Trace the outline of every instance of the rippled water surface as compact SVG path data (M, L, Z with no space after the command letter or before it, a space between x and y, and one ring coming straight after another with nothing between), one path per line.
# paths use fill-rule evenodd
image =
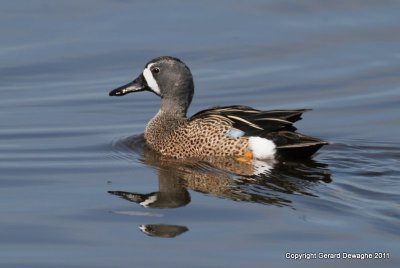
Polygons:
M200 1L4 1L0 2L0 169L0 267L7 267L278 267L379 267L398 267L400 263L399 251L400 189L400 5L398 1ZM133 79L150 59L162 55L172 55L182 58L191 68L195 79L196 93L189 114L211 106L241 104L261 109L292 108L312 108L297 125L301 132L330 141L311 161L260 162L255 166L234 163L228 159L195 162L164 159L147 148L141 135L148 120L158 111L159 101L155 95L145 92L114 99L107 95L110 90ZM373 260L315 259L298 261L286 258L286 253L320 253L388 252L390 258ZM157 202L145 202L149 198L156 198Z

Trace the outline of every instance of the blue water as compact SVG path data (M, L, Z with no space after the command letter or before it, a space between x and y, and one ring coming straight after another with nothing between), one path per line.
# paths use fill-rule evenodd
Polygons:
M395 267L399 266L400 172L400 3L396 1L232 1L68 1L0 1L0 207L0 267L261 267L378 267ZM155 95L145 92L112 99L108 94L110 90L132 80L149 60L160 55L176 55L188 64L194 76L196 91L189 115L210 106L240 104L262 109L293 108L312 108L297 125L301 132L330 141L311 161L274 163L260 175L250 176L247 170L227 168L230 163L188 163L168 162L147 151L141 136L146 124L159 109L159 101ZM320 253L389 252L389 258L368 260L331 260L315 259L299 261L285 258L286 253ZM132 199L155 192L165 199L157 208L145 208ZM125 198L119 198L116 191L126 192Z

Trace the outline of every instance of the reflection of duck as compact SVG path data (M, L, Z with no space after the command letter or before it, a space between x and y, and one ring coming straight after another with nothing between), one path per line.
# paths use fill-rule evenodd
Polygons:
M256 161L248 162L239 161L233 158L207 158L187 160L183 161L163 156L148 147L144 141L144 136L140 135L120 141L115 145L119 154L123 152L128 154L129 159L140 156L142 163L157 168L159 183L158 191L150 193L141 193L121 191L108 191L111 193L129 201L137 203L146 208L178 208L186 205L191 201L188 189L217 197L238 201L251 202L281 206L291 206L290 194L296 194L313 195L307 190L320 181L328 183L332 180L327 165L311 160L299 162L290 161L270 162L261 162ZM176 237L189 229L185 226L164 224L152 224L148 225L140 225L139 229L144 233L150 236L169 237Z
M121 96L129 93L147 90L153 92L162 98L160 111L148 124L145 131L146 143L161 154L179 158L213 156L228 157L236 157L244 161L248 161L252 159L273 159L276 155L303 158L309 157L328 142L298 133L293 124L300 119L302 114L307 109L262 111L245 106L238 106L216 107L201 111L189 118L185 115L194 95L193 77L188 67L179 59L172 57L159 57L147 63L143 72L132 82L110 92L109 96Z
M146 194L142 194L133 192L115 191L109 191L109 193L119 196L129 201L137 203L143 207L154 208L175 208L187 205L190 201L190 197L189 193L182 183L181 180L172 173L167 170L159 170L159 191Z
M157 168L159 181L159 191L146 194L118 191L110 191L110 193L149 208L174 208L187 205L190 201L190 196L186 188L218 197L239 201L253 202L278 205L290 205L291 201L285 194L290 194L294 193L311 195L307 189L319 181L330 182L330 173L326 165L313 160L301 161L261 162L256 161L250 162L244 162L231 158L211 158L193 159L184 161L166 157L161 155L150 148L145 144L143 134L120 142L122 149L132 150L142 156L143 163ZM265 172L260 174L260 170Z
M183 233L189 230L186 226L175 225L165 224L143 224L139 226L140 230L147 235L168 238L172 238L182 234Z

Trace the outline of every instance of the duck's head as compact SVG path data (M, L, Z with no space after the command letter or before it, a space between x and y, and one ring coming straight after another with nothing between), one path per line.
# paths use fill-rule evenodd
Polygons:
M174 111L186 114L187 109L191 102L194 92L194 87L193 78L190 70L182 61L177 58L167 56L163 56L154 59L147 63L143 71L136 79L129 83L113 90L108 94L111 96L122 96L129 93L144 91L150 91L161 97L162 101L161 109L163 110Z

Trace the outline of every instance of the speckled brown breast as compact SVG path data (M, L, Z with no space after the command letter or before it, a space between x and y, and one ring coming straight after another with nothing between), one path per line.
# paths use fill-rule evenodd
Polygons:
M230 122L219 119L212 118L189 120L185 118L176 119L178 118L161 112L159 112L149 123L146 128L145 133L146 142L154 149L162 154L178 158L209 156L241 156L247 151L248 145L248 138L245 137L239 138L230 137L225 134L231 127Z

